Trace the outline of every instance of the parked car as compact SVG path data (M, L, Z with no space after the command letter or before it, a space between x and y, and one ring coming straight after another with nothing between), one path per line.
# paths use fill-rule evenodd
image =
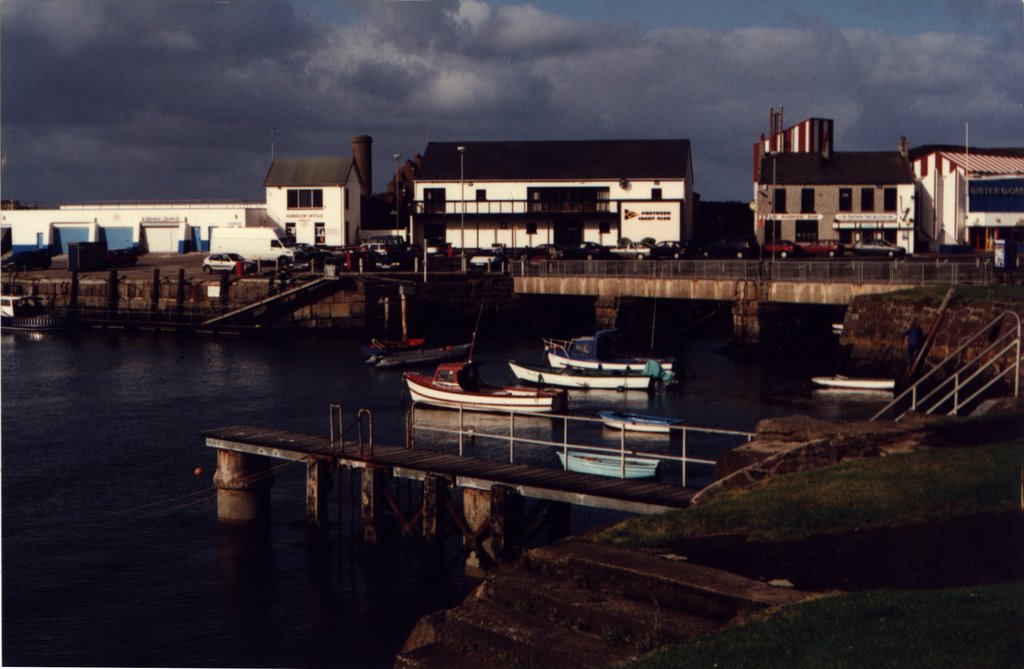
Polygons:
M508 258L504 248L498 247L499 248L483 249L479 250L471 256L468 262L469 267L493 270L499 269L507 262Z
M27 250L13 253L0 264L3 270L12 271L38 269L47 269L51 266L52 262L51 256L48 252L40 250Z
M804 253L808 255L817 256L837 257L844 255L846 248L842 243L836 240L817 240L801 243L800 245Z
M685 257L690 254L689 247L685 243L678 241L657 241L652 250L652 257L658 259L679 259Z
M876 256L901 257L906 255L906 249L882 238L873 238L869 239L863 239L855 243L852 247L852 251L855 255L862 256Z
M109 249L106 254L107 265L110 267L123 267L136 265L138 260L138 251L134 248L125 248L121 249Z
M520 259L533 260L545 260L562 258L564 253L565 247L555 244L539 244L539 245L523 249L518 256Z
M565 247L562 251L562 257L566 259L578 259L589 260L608 259L610 256L610 248L591 241L585 241L576 246Z
M238 263L242 263L244 273L250 273L256 271L256 263L252 261L247 260L240 255L235 253L212 253L204 259L202 268L205 273L218 272L235 272Z
M642 242L629 242L623 243L609 250L613 257L623 259L633 259L640 260L652 258L652 245Z
M804 255L804 251L802 247L790 240L781 240L777 239L768 241L762 245L762 251L765 256L769 256L773 255L782 258L786 258Z
M703 249L702 254L707 258L715 257L722 258L726 257L745 258L756 257L760 251L755 237L748 235L730 235L717 240L708 245Z

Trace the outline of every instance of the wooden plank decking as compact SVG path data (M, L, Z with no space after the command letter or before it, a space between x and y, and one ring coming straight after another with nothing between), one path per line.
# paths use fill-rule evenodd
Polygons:
M234 426L201 432L209 447L238 451L280 459L300 461L315 459L329 460L347 467L362 468L370 466L391 467L394 477L422 479L431 474L448 478L454 487L488 489L498 484L510 487L527 497L637 513L654 513L687 506L696 491L654 482L616 479L548 468L413 449L375 445L372 455L360 455L358 446L348 441L343 451L339 443L332 448L329 438L249 426Z

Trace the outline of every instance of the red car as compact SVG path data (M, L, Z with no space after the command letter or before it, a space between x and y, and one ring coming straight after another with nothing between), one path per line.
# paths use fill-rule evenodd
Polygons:
M780 258L794 257L803 255L805 251L801 246L790 240L772 240L764 243L762 247L763 256L766 257L774 255Z
M837 240L814 240L816 241L805 242L800 245L804 253L808 255L833 257L842 256L845 252L845 246Z

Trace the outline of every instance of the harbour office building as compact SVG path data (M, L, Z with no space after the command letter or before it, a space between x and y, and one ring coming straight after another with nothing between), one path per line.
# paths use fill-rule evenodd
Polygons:
M430 142L427 147L415 179L413 237L430 245L449 244L457 248L486 248L497 245L518 248L548 243L570 245L588 241L614 246L620 239L689 240L693 235L693 170L689 139L654 140Z

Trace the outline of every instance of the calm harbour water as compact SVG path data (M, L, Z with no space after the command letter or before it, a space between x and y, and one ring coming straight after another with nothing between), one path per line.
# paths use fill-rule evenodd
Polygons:
M464 590L457 564L447 574L425 573L411 551L369 559L344 517L320 549L310 549L305 526L304 468L292 465L277 471L272 496L272 525L265 535L219 526L212 487L215 458L198 431L235 424L250 424L326 435L329 402L373 409L377 442L401 444L403 407L400 372L363 366L358 340L323 337L252 339L90 332L41 338L5 334L2 338L2 661L5 666L304 666L389 667L398 646L422 613L456 602ZM831 359L735 360L719 353L720 339L691 341L680 353L695 375L675 392L631 395L572 393L571 409L584 413L612 407L685 418L692 424L746 430L767 416L805 414L820 417L867 417L880 403L814 396L808 380L812 374L834 372ZM507 383L506 359L541 362L540 341L480 342L476 358L484 362L484 381ZM573 521L577 530L611 518L576 510Z

